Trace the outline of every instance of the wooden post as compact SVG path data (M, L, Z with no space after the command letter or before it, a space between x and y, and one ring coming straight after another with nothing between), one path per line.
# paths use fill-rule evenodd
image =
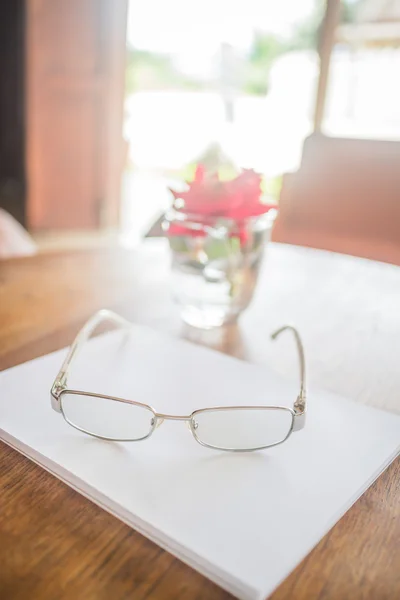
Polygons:
M334 45L335 33L336 28L339 21L340 9L340 0L326 0L326 10L322 25L319 49L320 61L320 71L316 99L314 118L314 132L320 132L322 127L328 83L330 62L332 49Z
M122 168L122 131L126 41L126 27L128 0L27 0L26 32L27 90L26 114L27 118L27 134L26 157L28 180L27 214L29 227L33 230L53 230L98 229L105 226L117 227L120 201L119 184Z

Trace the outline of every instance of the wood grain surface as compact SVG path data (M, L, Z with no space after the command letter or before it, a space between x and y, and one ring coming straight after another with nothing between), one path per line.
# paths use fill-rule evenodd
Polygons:
M394 266L312 250L271 244L254 301L237 326L205 333L184 326L170 298L168 256L162 242L150 240L134 251L111 249L37 256L0 262L0 370L68 345L86 318L100 307L112 308L133 320L256 363L270 365L290 377L297 377L296 358L289 340L272 346L268 334L274 327L288 321L296 324L304 337L309 366L310 400L313 388L320 387L352 397L361 402L400 412L400 368L400 269ZM0 444L0 600L110 599L225 600L231 596L4 444ZM273 600L308 599L390 600L400 598L400 460L396 460L272 595Z

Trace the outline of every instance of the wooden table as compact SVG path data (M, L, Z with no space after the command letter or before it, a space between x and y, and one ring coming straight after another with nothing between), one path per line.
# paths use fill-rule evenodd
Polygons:
M389 265L290 246L271 245L254 303L243 316L239 326L222 331L200 332L183 326L169 296L168 255L160 242L149 241L135 251L111 249L48 255L0 262L0 370L67 345L89 314L102 307L109 307L138 322L205 344L252 362L269 364L290 376L296 375L296 357L291 346L270 344L268 334L275 326L289 321L295 323L303 334L308 357L310 397L316 385L346 395L358 401L400 412L400 269ZM218 600L229 598L228 594L10 448L0 444L0 598L5 600L106 599ZM292 599L394 599L400 597L400 462L398 458L274 593L273 600Z

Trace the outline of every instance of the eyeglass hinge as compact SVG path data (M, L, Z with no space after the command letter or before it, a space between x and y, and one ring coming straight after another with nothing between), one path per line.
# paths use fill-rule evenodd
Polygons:
M52 407L56 412L61 412L60 401L60 395L65 388L66 390L66 375L63 371L56 380L53 385L51 389L51 401Z
M295 401L294 408L294 412L295 414L293 426L293 431L297 431L303 429L305 425L306 417L306 396L303 390Z
M53 386L51 392L54 396L58 398L58 397L62 391L66 388L66 374L64 371L60 373Z
M294 410L296 414L301 414L305 412L306 406L306 396L304 392L302 392L297 398L294 404Z

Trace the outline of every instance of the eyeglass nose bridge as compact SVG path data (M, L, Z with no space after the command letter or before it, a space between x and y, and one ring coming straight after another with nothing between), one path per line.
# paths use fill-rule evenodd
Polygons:
M156 421L155 424L156 428L163 424L165 420L166 421L185 421L190 430L191 428L192 415L167 415L163 413L155 413L155 417Z
M164 420L170 420L183 421L190 422L192 418L192 415L172 415L160 413L155 413L155 418L156 416L157 422L161 421L160 425Z

